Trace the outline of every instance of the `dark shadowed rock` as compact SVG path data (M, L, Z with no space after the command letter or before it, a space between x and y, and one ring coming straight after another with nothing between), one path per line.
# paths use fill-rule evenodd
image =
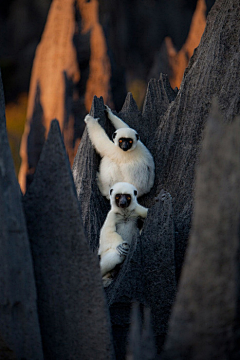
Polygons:
M163 188L171 194L173 199L173 207L177 238L176 247L177 276L179 277L190 229L193 199L193 190L195 165L198 160L202 139L202 132L209 112L212 99L215 94L218 98L221 109L227 121L231 121L235 115L240 112L240 105L239 101L240 93L240 48L239 44L240 28L240 9L238 0L217 0L207 18L207 25L199 46L196 50L185 73L180 89L174 102L172 102L161 119L158 130L153 139L155 147L150 149L154 155L156 167L156 176L154 189L157 194Z
M165 359L187 359L191 360L210 359L228 359L232 349L234 319L236 315L236 300L239 277L238 273L237 254L239 246L240 191L240 119L235 119L232 124L224 124L220 113L216 110L216 103L207 124L200 160L196 175L196 185L193 221L190 240L180 282L179 289L171 318L169 335L166 344ZM238 342L238 354L240 346Z
M144 298L142 282L142 276L143 276L141 264L141 255L140 238L135 235L132 240L130 251L123 264L116 278L110 286L106 288L106 294L111 316L113 339L114 346L117 360L124 360L126 355L126 351L127 337L131 321L130 317L132 305L133 302L137 301L142 304L144 304Z
M115 281L106 289L106 293L110 310L115 350L117 359L125 359L126 343L126 336L129 329L130 321L130 314L133 301L137 301L141 304L146 305L151 309L153 320L153 325L156 338L156 344L160 353L167 332L167 328L171 307L175 296L176 288L175 263L175 240L172 213L171 196L162 190L156 203L149 211L147 219L145 221L143 231L139 238L134 237L130 251Z
M78 198L81 205L81 215L86 236L91 248L95 251L98 246L100 230L104 222L110 208L109 203L101 194L97 186L96 177L100 161L100 157L96 152L91 143L86 129L85 130L82 138L73 164L72 171ZM91 111L91 115L96 118L100 118L99 123L103 126L105 125L106 119L104 111L104 106L103 99L101 98L94 97Z
M7 359L15 358L20 359L43 359L40 331L37 313L36 292L30 248L27 234L25 221L21 201L21 192L16 178L10 149L7 137L5 117L5 108L2 82L0 73L0 250L0 339L0 357L3 356Z
M45 359L112 359L113 355L110 334L109 318L103 291L97 257L90 250L85 237L81 219L80 212L69 163L62 139L58 123L55 119L52 123L48 138L44 146L33 181L24 198L24 205L33 258L38 297L38 307Z
M142 265L143 273L143 281L142 285L145 300L152 313L153 321L153 325L156 337L156 343L158 348L158 352L160 353L167 331L171 308L175 297L176 291L175 253L175 235L172 208L172 200L170 195L162 190L157 199L157 203L149 209L148 215L145 221L143 230L141 236Z
M173 257L176 268L176 278L179 279L190 231L193 206L193 192L195 180L195 168L198 163L202 143L203 131L210 109L213 96L216 94L226 122L231 122L236 114L240 114L240 81L240 48L239 44L240 30L240 9L238 0L217 0L208 17L206 29L199 46L196 50L185 73L181 86L177 94L170 89L166 78L162 76L158 82L153 81L149 84L142 116L137 109L130 94L128 96L122 110L119 114L131 127L135 127L144 143L150 150L153 155L156 166L156 177L154 186L150 193L140 199L140 203L150 208L154 206L156 197L162 189L172 195L172 202L173 216L169 216L169 212L166 208L166 219L160 216L161 222L157 224L154 212L146 219L143 232L140 239L135 243L136 249L132 248L115 281L106 291L112 319L115 348L122 349L123 342L119 341L120 346L116 348L117 331L122 332L122 340L129 327L129 313L130 303L136 298L140 303L147 304L152 301L153 323L159 339L166 334L167 322L175 290ZM94 152L85 133L84 142L78 157L83 158L85 148L91 155L90 160L82 160L85 165L79 167L81 176L76 184L80 195L85 202L85 207L82 212L83 220L93 215L92 221L88 220L87 226L90 243L94 241L98 242L98 235L107 212L103 205L97 211L90 206L93 188L92 182L95 178L98 162L93 162ZM146 252L147 256L145 264L145 254L142 249L144 245L144 238L151 229L151 223L155 224L156 234L161 234L161 224L167 224L169 230L165 235L173 234L173 228L172 217L174 218L175 249L173 239L169 245L169 257L159 252L153 253L153 249L148 247ZM160 303L156 303L157 295L154 291L154 284L158 290L161 286L162 281L164 285L158 295L169 300L165 315ZM155 276L154 271L159 271L156 267L161 265L162 257L166 262L167 268L162 267L166 272L160 276L161 282ZM147 280L153 277L148 299L143 291ZM105 204L105 200L96 192L97 204ZM145 266L148 274L147 278L143 276ZM170 274L170 288L166 280ZM100 103L95 100L94 108ZM107 132L110 129L106 121ZM150 272L152 264L154 270ZM122 323L120 327L120 313ZM84 186L81 177L84 177ZM171 289L170 293L164 290ZM137 269L131 273L132 268ZM104 126L104 118L101 124ZM149 222L149 228L145 231ZM162 228L163 234L166 229ZM148 253L153 255L148 257Z
M138 303L133 303L131 315L131 322L129 334L129 338L128 349L127 353L126 360L156 360L156 351L154 335L151 322L151 312L150 308L144 308L142 312Z
M128 349L127 353L126 360L142 360L141 345L142 321L142 319L138 303L133 303L131 314L131 323L129 333L129 340Z

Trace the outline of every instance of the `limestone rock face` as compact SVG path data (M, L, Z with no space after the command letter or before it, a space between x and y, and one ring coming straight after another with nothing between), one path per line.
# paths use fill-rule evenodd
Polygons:
M41 40L36 50L31 77L26 123L21 145L21 154L22 162L19 174L19 180L23 193L32 180L32 175L35 171L38 159L33 163L29 157L29 153L36 152L41 153L42 145L39 152L39 144L35 124L40 118L45 129L45 137L46 139L53 118L58 118L71 165L73 163L84 127L83 118L90 109L93 95L104 96L105 102L109 101L109 84L111 71L104 34L98 19L98 1L72 0L53 0L49 12ZM36 98L41 106L41 112L36 103ZM34 134L29 142L30 130Z
M194 199L195 169L198 163L204 136L203 132L214 96L218 98L219 107L226 122L231 122L240 111L240 84L237 80L240 76L239 38L240 34L240 8L237 0L218 0L208 16L206 29L199 46L191 59L178 92L172 90L165 76L161 76L158 81L154 80L150 82L146 96L142 114L138 110L131 95L129 94L119 116L139 132L141 139L153 155L156 166L156 176L154 185L150 193L139 199L140 203L150 208L141 237L134 240L128 257L122 266L117 278L106 291L108 302L110 308L115 348L119 355L126 339L126 331L129 327L130 302L134 299L151 307L156 338L159 352L163 343L167 328L168 317L176 289L176 284L179 280L190 233ZM107 212L107 204L96 189L96 196L94 201L91 192L96 183L92 184L98 168L99 158L93 150L86 133L74 164L74 177L79 199L84 199L85 207L82 212L84 226L90 234L89 241L93 248L97 248L100 229ZM104 115L104 108L100 100L94 99L92 113L96 113L109 135L111 134L111 127ZM169 196L165 206L155 205L156 199L163 189ZM88 219L94 206L94 202L102 205L98 210L96 219L96 209L93 210L94 222ZM164 309L156 305L156 299L163 299ZM223 151L219 154L216 145L213 156L224 156ZM85 149L89 160L82 160ZM232 287L229 294L234 308ZM163 288L170 290L163 294L161 287L164 282ZM231 325L233 321L232 312L229 316ZM82 176L88 188L83 187ZM125 357L122 352L118 359ZM164 255L162 249L168 249ZM170 275L169 285L166 281ZM230 127L225 129L231 133ZM162 273L158 272L162 265ZM94 232L88 231L92 227ZM214 256L218 257L218 250Z
M34 179L23 200L34 265L38 298L38 307L44 354L44 359L114 359L111 342L109 318L103 291L97 256L92 253L86 240L80 214L80 210L71 173L70 166L64 146L58 123L55 119L51 125L50 131L42 152Z
M240 119L236 117L231 124L224 124L220 114L215 105L207 123L199 164L197 168L194 212L191 233L177 296L171 317L169 334L166 345L166 359L221 359L232 353L234 337L234 326L237 309L237 299L239 260L236 255L239 247L240 189L240 140L239 136L240 126Z
M37 299L32 260L30 248L21 200L21 192L16 178L10 149L7 137L4 104L4 99L1 75L0 73L0 250L0 340L0 354L6 359L34 359L39 360L43 358L40 330L37 312Z

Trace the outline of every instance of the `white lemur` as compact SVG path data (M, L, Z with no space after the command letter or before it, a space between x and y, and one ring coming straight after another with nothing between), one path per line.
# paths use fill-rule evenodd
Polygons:
M147 215L148 209L137 203L137 189L131 184L124 182L118 182L110 190L110 198L111 208L101 229L100 234L100 244L98 254L100 257L100 263L101 273L103 278L104 286L108 286L111 281L110 276L111 276L110 271L114 269L116 265L122 263L127 255L133 234L138 230L138 225L137 223L139 218L144 219Z
M98 120L89 115L85 116L85 121L90 139L93 145L102 158L97 179L99 188L103 196L106 196L109 200L109 190L116 182L127 182L134 185L138 191L138 197L149 192L153 185L155 175L154 173L155 167L152 155L142 142L139 139L138 133L133 129L129 128L129 126L118 117L114 115L110 109L106 106L105 106L108 117L116 129L112 136L113 142L110 140L105 131L98 122Z

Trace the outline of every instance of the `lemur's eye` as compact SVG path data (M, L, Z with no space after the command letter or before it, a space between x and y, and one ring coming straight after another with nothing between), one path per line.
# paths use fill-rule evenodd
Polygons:
M128 142L131 144L134 142L131 140Z
M119 198L119 196L116 196L115 199L118 200Z
M122 143L122 140L120 138L119 143Z
M131 200L131 197L129 196L127 196L127 200Z

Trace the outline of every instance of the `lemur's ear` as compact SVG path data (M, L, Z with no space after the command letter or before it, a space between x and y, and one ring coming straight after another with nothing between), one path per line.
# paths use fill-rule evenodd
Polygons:
M116 138L117 132L115 131L112 136L112 140L114 140L115 136Z
M136 133L136 137L137 141L141 138L140 137L138 133Z
M113 189L110 189L110 196L112 193Z
M137 190L134 190L134 195L137 196Z

